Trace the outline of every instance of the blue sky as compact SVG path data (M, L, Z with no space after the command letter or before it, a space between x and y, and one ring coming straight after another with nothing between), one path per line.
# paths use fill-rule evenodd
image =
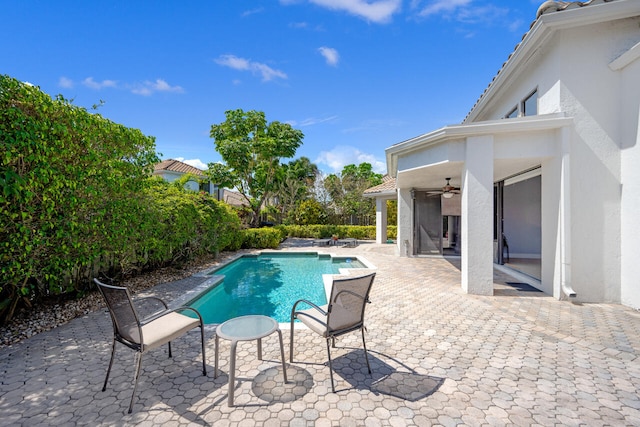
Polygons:
M209 135L211 125L225 121L224 111L232 109L263 110L268 121L288 122L306 135L295 157L307 156L326 173L339 172L344 165L369 161L377 172L386 172L384 151L388 146L447 125L461 122L528 29L542 0L324 0L96 1L0 0L2 23L0 31L0 73L37 85L49 95L61 94L86 109L104 100L98 112L107 118L156 137L156 146L163 159L177 158L198 167L221 160Z

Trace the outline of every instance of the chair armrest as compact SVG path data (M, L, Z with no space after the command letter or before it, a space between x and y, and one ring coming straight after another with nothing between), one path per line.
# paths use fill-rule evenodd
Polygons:
M160 312L154 314L144 319L140 323L143 325L147 324L163 316L173 312L177 312L187 310L194 312L202 325L203 325L203 320L199 312L195 308L184 306L180 306L182 307L178 307L170 309L166 309Z
M168 309L167 304L161 299L157 297L149 296L151 297L143 297L137 298L132 301L136 308L142 319L146 319L152 317L156 317Z
M302 299L297 301L296 301L293 306L291 313L293 317L293 315L298 304L300 303L304 303L319 311L324 315L325 315L326 317L327 313L317 305L310 301L308 300Z

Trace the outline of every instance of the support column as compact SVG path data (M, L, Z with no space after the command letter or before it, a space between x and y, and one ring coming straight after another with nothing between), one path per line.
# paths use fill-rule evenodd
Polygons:
M412 189L398 189L398 213L397 236L397 242L398 254L402 257L409 257L413 256L413 206Z
M493 136L468 137L466 143L466 159L462 179L462 257L461 261L462 273L462 288L466 293L478 295L493 295L493 152Z
M387 206L386 199L376 198L376 243L381 244L386 243L387 239Z

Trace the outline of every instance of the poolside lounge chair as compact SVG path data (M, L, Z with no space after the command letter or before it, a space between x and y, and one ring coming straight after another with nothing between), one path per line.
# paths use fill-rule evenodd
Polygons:
M141 320L127 288L109 285L105 284L94 278L94 280L105 300L112 320L114 333L111 357L102 391L105 391L114 359L116 342L120 342L136 352L136 363L133 392L131 398L128 413L131 413L136 392L143 354L164 344L168 343L169 357L172 357L170 341L184 334L195 327L200 327L203 361L203 375L206 375L205 351L203 322L201 316L195 309L188 307L181 307L169 310L165 302L158 298L152 297L137 299L136 304L145 299L159 302L164 309L146 318ZM198 316L194 318L178 312L186 310L192 311Z
M359 244L358 243L357 239L353 238L346 238L342 239L339 239L336 244L341 246L344 247L355 247Z
M313 246L317 246L315 245L322 246L329 246L332 240L333 239L317 239L313 240L312 245Z
M335 393L330 346L330 340L335 344L335 337L357 330L361 331L368 372L371 373L364 335L365 330L364 321L365 304L369 302L369 293L376 273L359 277L334 279L328 305L320 307L307 300L300 300L295 303L291 311L290 362L293 363L294 336L294 319L298 319L312 330L326 339L332 391ZM305 303L312 308L297 311L298 303Z

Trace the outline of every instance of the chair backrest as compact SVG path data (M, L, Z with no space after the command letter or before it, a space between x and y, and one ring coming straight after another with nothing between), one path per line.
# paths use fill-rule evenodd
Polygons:
M327 323L328 332L333 333L345 332L360 328L364 321L365 306L369 301L369 293L376 273L372 273L361 277L335 279L333 282L328 310Z
M117 337L122 338L131 344L138 345L142 342L140 321L131 299L128 288L115 286L105 284L94 278L94 280L105 300L113 323L114 331Z

